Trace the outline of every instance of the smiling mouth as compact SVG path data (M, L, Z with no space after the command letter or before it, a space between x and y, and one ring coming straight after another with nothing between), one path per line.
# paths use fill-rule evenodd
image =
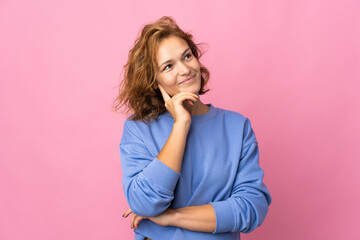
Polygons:
M180 84L186 83L192 81L194 79L195 75L193 75L193 76L181 82Z

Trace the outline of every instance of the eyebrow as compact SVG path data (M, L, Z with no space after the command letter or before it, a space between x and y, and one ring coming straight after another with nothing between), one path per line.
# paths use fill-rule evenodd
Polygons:
M159 67L159 70L163 64L164 66L164 64L172 61L173 60L171 60L172 59L168 60L162 63ZM187 48L182 54L182 56L187 52L190 48Z

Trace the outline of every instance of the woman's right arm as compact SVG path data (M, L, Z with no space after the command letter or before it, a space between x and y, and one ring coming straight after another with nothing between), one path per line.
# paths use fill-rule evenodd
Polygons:
M167 209L174 197L173 194L176 184L181 174L169 167L149 151L141 136L136 125L131 121L126 120L124 124L123 133L120 145L120 156L122 172L122 185L126 199L133 213L144 217L157 216Z
M167 209L173 199L173 195L176 184L180 176L181 167L184 150L186 143L187 131L183 124L178 123L174 123L170 135L159 154L155 157L150 153L142 139L139 135L136 125L131 121L126 120L124 124L123 133L120 145L120 155L122 170L122 184L127 201L133 213L141 216L148 217L157 216Z
M160 84L158 84L160 90L162 94L165 104L166 109L170 112L175 122L173 126L172 131L167 141L157 157L161 161L166 165L175 171L180 173L182 164L183 154L185 149L187 136L191 125L191 116L184 106L185 102L197 101L199 95L189 92L181 92L175 95L171 98Z
M120 145L120 155L122 168L123 172L122 183L125 195L128 203L133 213L145 217L157 216L167 209L174 197L173 194L176 184L180 176L183 155L186 143L187 134L190 128L191 121L186 120L186 117L181 116L176 118L170 135L167 141L164 145L158 156L154 157L148 150L142 139L137 132L136 126L130 121L126 121L124 125L123 134ZM195 97L189 97L189 94L185 94L179 93L177 100L184 99L191 99L196 101ZM175 109L179 108L175 104ZM177 116L172 112L172 116Z
M174 123L171 134L170 135L164 146L158 155L157 158L166 165L173 170L179 173L180 173L182 163L183 155L185 148L188 131L187 123Z

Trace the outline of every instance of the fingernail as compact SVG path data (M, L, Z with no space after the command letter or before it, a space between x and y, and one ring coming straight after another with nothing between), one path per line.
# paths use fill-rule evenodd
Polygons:
M121 216L124 217L125 213Z

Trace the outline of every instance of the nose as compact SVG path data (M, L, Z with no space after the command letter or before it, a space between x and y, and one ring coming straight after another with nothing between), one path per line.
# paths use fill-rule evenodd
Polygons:
M180 62L179 67L179 74L182 75L188 75L190 72L190 68L186 63Z

